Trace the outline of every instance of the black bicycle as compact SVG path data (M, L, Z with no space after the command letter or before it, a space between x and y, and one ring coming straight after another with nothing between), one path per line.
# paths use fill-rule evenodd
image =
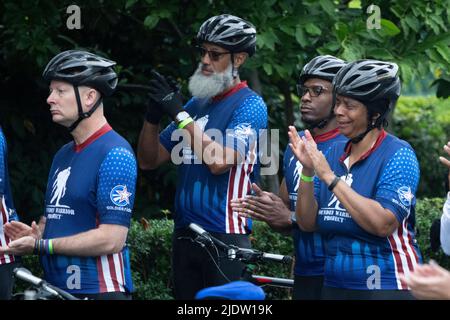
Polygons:
M32 286L21 293L15 293L12 298L12 300L82 300L77 298L65 291L50 284L44 280L40 278L33 275L28 269L22 267L20 268L15 268L13 271L15 278L19 279L26 282Z
M272 261L285 264L292 264L292 257L284 255L269 253L247 248L242 248L224 243L210 234L197 224L191 223L188 227L197 234L196 238L192 240L206 249L206 246L212 246L217 253L217 256L219 260L224 257L231 260L235 260L243 262L245 266L241 279L252 283L261 287L267 286L287 288L293 288L294 280L276 277L271 277L253 274L254 270L253 264L263 262ZM219 271L226 279L228 278L224 275L215 259L211 257ZM219 250L226 253L223 257L219 254Z

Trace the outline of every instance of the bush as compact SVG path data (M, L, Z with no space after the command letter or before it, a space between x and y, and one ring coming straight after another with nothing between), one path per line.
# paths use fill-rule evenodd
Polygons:
M165 219L159 220L151 220L147 226L146 220L140 220L144 223L139 223L133 220L130 228L128 241L130 248L130 253L133 281L135 288L135 292L132 297L137 300L160 299L173 299L170 286L171 254L171 236L173 228L173 221Z
M432 252L430 246L430 227L434 220L440 218L445 200L444 198L424 198L417 201L416 212L416 236L422 255L424 262L428 262L431 258L447 269L450 269L450 261L449 257L445 255L441 249L437 252Z
M133 298L138 300L155 299L173 299L170 278L171 267L170 263L171 251L171 236L173 228L173 220L161 219L163 220L150 220L147 227L146 222L140 223L133 221L130 229L129 242L131 254L131 261L135 291ZM256 222L254 225L254 231L251 239L253 247L261 251L291 255L293 251L293 245L290 237L284 237L274 232L270 231L269 227L264 223ZM278 277L291 278L291 266L287 266L268 262L267 264L255 266L255 274ZM286 299L290 297L290 290L281 288L269 288L266 291L267 297L271 299Z
M401 97L395 109L392 131L400 138L405 140L411 144L415 151L420 165L421 176L417 194L418 198L427 197L440 197L444 195L444 184L446 176L446 169L439 163L438 156L443 154L443 147L450 138L450 108L448 108L449 99L444 100L435 98L415 97Z

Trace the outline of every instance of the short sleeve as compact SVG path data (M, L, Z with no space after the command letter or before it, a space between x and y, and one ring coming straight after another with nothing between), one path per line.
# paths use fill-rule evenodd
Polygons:
M420 172L419 165L415 154L413 150L405 147L398 150L389 161L382 173L377 185L376 190L375 200L379 202L383 207L392 211L400 223L409 216L412 206L414 206L416 201L415 196L419 180Z
M117 224L129 227L135 197L135 193L137 173L137 167L134 154L128 149L121 147L116 147L109 152L103 161L100 167L97 195L97 205L99 213L99 224Z
M233 149L237 151L242 155L245 155L250 148L257 143L261 128L262 129L267 129L268 116L267 115L267 108L262 98L257 95L253 95L246 98L242 104L234 111L230 123L227 128L225 146Z

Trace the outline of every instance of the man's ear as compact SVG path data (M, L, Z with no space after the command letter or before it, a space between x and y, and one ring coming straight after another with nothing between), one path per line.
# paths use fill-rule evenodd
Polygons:
M239 52L241 53L235 53L234 56L234 64L235 68L239 68L244 63L248 56L248 54L244 52Z
M85 92L84 94L85 100L85 104L88 110L88 111L93 107L95 103L98 99L100 94L98 91L92 88L87 87Z

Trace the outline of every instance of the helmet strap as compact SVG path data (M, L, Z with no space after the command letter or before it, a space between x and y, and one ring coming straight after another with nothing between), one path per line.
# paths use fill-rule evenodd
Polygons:
M351 143L356 144L363 140L364 137L373 129L377 127L376 125L377 121L377 120L370 119L370 116L369 118L369 122L366 130L362 133L351 139Z
M72 86L74 87L75 95L77 101L78 115L79 116L77 120L68 128L69 132L71 132L78 126L81 121L91 116L102 102L102 96L100 96L91 109L87 112L83 112L78 86Z
M238 70L239 69L235 68L234 63L234 54L232 51L231 56L231 60L232 70L232 74L233 80L237 78L238 74Z

